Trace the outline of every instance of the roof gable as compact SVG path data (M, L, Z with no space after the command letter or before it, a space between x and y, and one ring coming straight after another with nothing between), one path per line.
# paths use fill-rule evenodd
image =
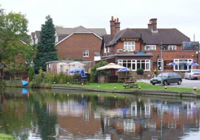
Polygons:
M127 29L122 30L118 32L117 33L115 36L107 45L108 46L114 45L119 39L125 39L136 38L140 38L140 35L139 35L131 29L127 28Z
M55 46L59 45L61 43L67 39L74 34L79 33L81 32L75 32L67 36L57 43L56 44ZM85 32L86 33L92 34L98 38L102 40L102 38L96 34L95 33Z

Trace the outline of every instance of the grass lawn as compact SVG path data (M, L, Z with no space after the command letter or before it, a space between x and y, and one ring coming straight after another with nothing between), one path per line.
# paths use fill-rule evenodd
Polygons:
M110 90L139 90L135 88L132 88L126 89L123 87L123 83L89 83L91 84L81 86L82 85L70 84L70 86L76 86L80 87L79 86L86 88L93 89ZM164 86L156 85L152 85L142 82L137 82L138 84L141 88L141 90L165 90L165 87ZM186 92L191 92L194 90L190 88L185 88L171 87L167 87L168 92L169 91ZM200 93L200 90L197 90L197 93ZM116 89L114 88L115 86L116 88ZM65 85L67 84L62 84Z
M12 136L5 134L0 133L0 140L14 140L14 138Z

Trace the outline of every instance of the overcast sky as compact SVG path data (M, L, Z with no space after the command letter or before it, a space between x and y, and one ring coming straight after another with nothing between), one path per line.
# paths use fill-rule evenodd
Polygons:
M52 17L55 25L66 27L74 27L82 25L87 28L106 28L107 33L110 33L110 22L111 16L118 17L121 23L121 29L128 28L146 28L150 18L157 18L158 28L176 28L182 32L189 37L193 41L194 35L195 33L195 40L198 41L200 40L200 0L1 0L0 4L2 8L6 10L6 14L11 11L16 12L20 12L25 15L29 22L28 28L30 32L41 29L41 24L45 23L45 18L48 14Z

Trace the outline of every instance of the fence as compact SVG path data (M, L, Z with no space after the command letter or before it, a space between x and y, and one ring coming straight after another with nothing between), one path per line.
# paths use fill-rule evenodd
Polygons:
M3 78L4 80L17 79L26 79L28 76L28 72L26 71L24 72L20 72L10 73L6 72L3 74Z

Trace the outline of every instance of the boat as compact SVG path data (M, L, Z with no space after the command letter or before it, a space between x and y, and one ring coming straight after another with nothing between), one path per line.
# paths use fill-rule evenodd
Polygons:
M25 80L22 80L22 86L27 86L29 82Z

